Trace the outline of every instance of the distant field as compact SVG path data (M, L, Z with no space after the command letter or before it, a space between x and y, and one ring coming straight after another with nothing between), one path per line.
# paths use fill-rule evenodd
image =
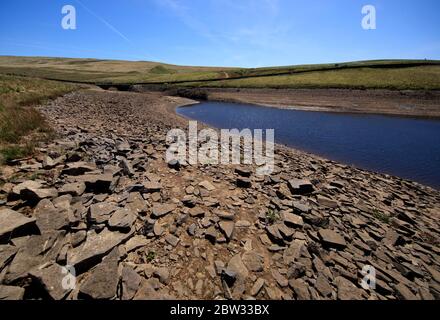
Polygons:
M248 69L236 68L190 67L151 62L140 62L88 59L48 58L38 57L0 57L0 74L8 74L43 78L48 79L98 84L160 84L170 86L245 88L364 88L398 89L402 90L409 89L440 90L440 61L422 60L381 60L328 64L259 68Z

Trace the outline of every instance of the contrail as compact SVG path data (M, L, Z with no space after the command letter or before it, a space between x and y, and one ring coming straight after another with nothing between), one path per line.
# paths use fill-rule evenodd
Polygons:
M105 25L111 30L122 38L129 43L133 45L133 43L123 34L112 25L104 19L95 13L90 9L83 4L80 0L76 0L76 2L80 4L83 8L100 21Z

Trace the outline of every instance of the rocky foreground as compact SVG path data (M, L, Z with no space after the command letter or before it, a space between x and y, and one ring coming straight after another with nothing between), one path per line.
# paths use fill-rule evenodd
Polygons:
M137 94L88 90L67 95L40 108L61 136L40 149L36 157L19 161L3 169L4 182L0 194L0 299L332 299L440 299L439 217L440 213L440 192L428 187L385 175L368 172L281 147L276 150L276 170L271 176L257 177L253 167L168 165L165 161L165 135L170 128L186 128L187 122L174 114L173 108L189 102L180 98L165 97L155 93ZM376 274L376 289L361 287L364 266L372 266Z

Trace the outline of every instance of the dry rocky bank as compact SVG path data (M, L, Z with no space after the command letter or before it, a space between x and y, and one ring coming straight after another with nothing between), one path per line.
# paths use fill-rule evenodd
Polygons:
M0 299L315 299L440 299L439 217L440 211L440 191L391 176L364 171L290 149L276 147L276 170L271 176L257 177L252 167L168 165L164 160L166 147L165 136L169 128L187 127L187 121L174 113L174 107L190 103L187 99L163 96L158 93L125 93L88 90L69 94L40 107L59 134L59 138L39 149L38 155L3 168L3 177L9 181L0 187ZM375 290L361 288L362 269L367 265L374 267L377 280ZM75 286L69 285L62 267L67 265L74 266L77 276Z

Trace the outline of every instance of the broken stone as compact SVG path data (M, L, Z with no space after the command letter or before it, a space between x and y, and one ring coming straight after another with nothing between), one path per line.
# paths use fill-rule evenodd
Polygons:
M88 218L91 223L98 224L102 224L107 222L110 218L113 212L114 212L119 209L118 208L115 204L105 202L101 203L93 204L90 208L89 214Z
M344 238L340 235L332 230L326 229L320 229L318 233L323 243L324 244L330 247L339 248L344 248L346 247L346 243Z
M85 184L81 182L76 182L78 183L71 183L63 185L59 190L58 189L60 195L64 195L68 194L73 196L74 197L78 197L82 195L85 191L86 190L86 186Z
M176 205L174 204L156 204L153 206L152 213L152 217L155 218L160 218L170 213L176 209Z
M200 181L199 186L200 186L204 188L209 191L214 191L216 189L214 185L208 181L206 180L201 182Z
M304 224L303 219L302 217L288 212L284 212L283 215L284 219L284 223L288 226L298 227L302 227Z
M293 195L304 195L312 193L314 190L313 184L308 180L300 179L293 179L288 181L288 185L290 190Z
M59 230L68 227L70 223L69 215L67 210L61 210L56 208L50 200L46 199L40 201L34 211L34 215L36 219L36 223L41 233L45 233L49 231Z
M95 265L99 260L114 248L132 236L133 232L127 233L112 232L107 229L105 229L98 234L92 230L88 233L86 242L82 245L68 252L68 264L73 266L78 269L89 269Z
M138 290L141 283L142 278L139 275L134 269L128 266L125 266L122 270L122 277L121 275L122 281L122 300L132 300L136 294Z
M14 286L10 286L0 285L0 301L3 300L15 301L19 300L23 300L24 295L25 293L25 289L20 287Z
M20 213L9 209L2 209L0 212L0 241L5 238L9 238L20 235L24 233L28 233L30 231L35 228L36 218L28 218Z
M79 291L80 293L80 297L98 300L110 299L116 296L117 287L119 282L118 265L118 261L119 257L117 249L114 249L108 256L103 259L103 261L92 270L89 276L81 286Z
M109 228L111 229L126 230L130 230L137 218L137 216L130 210L126 208L122 208L124 209L119 209L111 215L111 217L108 221Z
M69 275L69 271L56 263L41 266L31 271L30 274L42 287L51 298L55 300L61 300L65 298L73 288L66 286L63 289L63 284Z
M264 256L254 251L248 251L243 254L242 259L243 263L244 263L248 270L255 272L262 272L264 269Z
M232 237L234 231L235 225L236 224L232 221L220 221L219 224L219 226L221 230L224 234L229 241Z

